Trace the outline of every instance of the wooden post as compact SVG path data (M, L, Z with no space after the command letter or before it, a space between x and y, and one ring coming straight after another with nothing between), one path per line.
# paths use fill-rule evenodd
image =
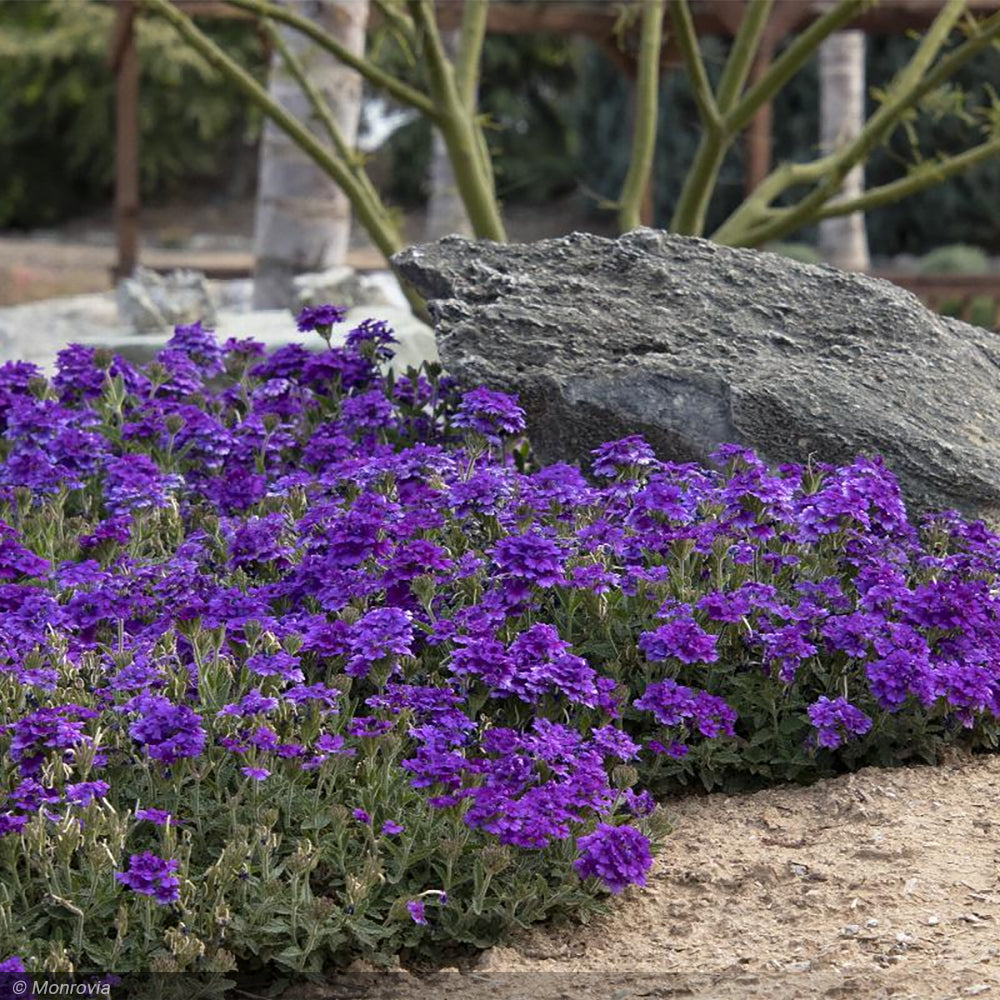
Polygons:
M750 195L769 173L771 168L772 114L771 104L767 103L760 108L748 125L745 137L746 149L744 183L746 196ZM778 37L769 25L760 44L758 53L750 73L749 82L751 86L757 82L766 74L773 58Z
M138 111L139 89L139 69L133 29L135 12L134 0L119 0L111 43L110 62L116 78L115 215L115 223L117 242L117 261L114 273L116 279L131 275L138 261L139 221L139 126Z

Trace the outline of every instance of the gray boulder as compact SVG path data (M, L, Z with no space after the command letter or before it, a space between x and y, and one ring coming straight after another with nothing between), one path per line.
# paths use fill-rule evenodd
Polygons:
M398 296L393 297L387 289L384 275L365 275L348 266L340 266L321 272L302 274L292 279L295 297L293 311L297 313L302 307L331 303L344 307L393 305L398 304ZM402 301L403 307L407 305L405 296Z
M293 278L294 299L293 312L298 312L302 307L330 303L347 308L362 303L363 293L360 275L352 268L347 266L337 266L324 271L301 274Z
M443 365L466 386L482 384L520 394L534 448L542 460L588 460L590 450L601 442L634 433L644 434L663 459L704 462L718 443L739 441L773 462L819 460L845 463L860 453L883 455L918 509L952 507L993 520L1000 514L1000 338L995 334L930 312L912 295L886 281L641 228L615 240L580 233L527 245L503 244L452 237L401 251L393 262L429 302Z
M132 276L119 282L116 292L120 321L140 333L154 333L172 330L174 326L193 323L200 320L210 326L215 322L216 308L207 279L199 272L188 270L176 270L164 276L145 267L137 267Z

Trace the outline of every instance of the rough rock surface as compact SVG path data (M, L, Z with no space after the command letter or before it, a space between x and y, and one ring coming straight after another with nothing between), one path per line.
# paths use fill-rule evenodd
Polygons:
M533 446L543 460L585 460L597 443L632 433L644 434L663 459L704 461L717 444L734 441L756 448L768 461L850 461L857 453L883 454L917 508L953 507L991 519L1000 515L1000 338L994 333L930 313L914 296L885 281L641 228L615 240L580 233L530 244L508 245L452 237L402 251L393 262L429 301L444 366L464 383L517 391L526 409Z
M321 272L299 275L293 279L294 296L293 311L297 313L302 307L333 303L349 308L360 305L393 304L388 295L379 287L366 280L366 276L348 266L340 266Z
M143 267L137 267L132 277L121 280L116 291L121 322L141 333L153 333L171 330L174 326L202 320L210 325L215 322L216 306L206 277L197 271L179 270L163 275Z

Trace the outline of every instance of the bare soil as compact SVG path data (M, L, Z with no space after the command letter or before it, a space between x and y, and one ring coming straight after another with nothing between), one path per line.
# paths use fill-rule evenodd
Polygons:
M542 926L507 946L486 952L466 968L451 967L418 976L399 968L385 973L355 968L321 986L296 987L284 1000L632 1000L636 998L684 998L688 1000L941 1000L974 996L1000 997L1000 817L997 813L1000 757L954 758L938 766L888 770L870 769L805 788L785 787L750 794L691 796L668 804L675 828L645 890L631 890L615 903L612 913L582 926Z

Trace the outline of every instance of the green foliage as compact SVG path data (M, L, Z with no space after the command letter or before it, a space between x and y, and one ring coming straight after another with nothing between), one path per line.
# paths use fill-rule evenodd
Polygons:
M987 274L989 270L989 262L985 253L978 247L961 244L953 244L939 247L924 255L919 262L919 273L925 275L967 275L974 276Z
M0 225L23 227L51 224L109 198L113 175L114 139L114 78L108 63L109 44L115 13L111 6L86 0L50 0L28 3L0 0ZM163 22L140 17L135 28L140 65L140 171L143 196L164 197L195 180L225 177L233 162L259 131L259 117L236 98L236 91ZM208 21L204 27L238 53L242 61L262 77L264 70L261 46L253 27L239 22Z
M544 35L488 37L483 49L480 110L488 116L498 196L523 202L540 203L569 192L575 185L576 138L569 117L571 106L566 99L578 80L578 49L569 39Z
M978 247L961 244L953 244L939 247L924 255L918 263L918 273L925 275L981 276L989 273L989 260L986 254ZM972 298L965 317L971 324L991 329L995 326L996 306L994 299L986 294ZM945 300L938 309L944 316L962 316L962 301L958 298Z
M257 599L307 566L305 534L292 560L274 550L242 561L233 518L192 494L138 503L127 516L128 532L83 550L80 540L107 523L109 478L98 474L48 493L6 486L0 499L0 542L6 545L14 528L51 563L114 579L143 602L145 640L132 644L139 621L117 604L81 647L55 625L21 657L4 647L0 691L0 962L15 954L37 975L121 975L132 997L157 973L176 988L220 990L236 976L311 978L358 957L386 965L396 956L429 959L443 948L484 948L549 915L588 916L605 908L603 888L574 869L580 853L574 837L601 821L631 821L658 840L665 831L657 814L639 816L607 783L603 754L591 761L589 783L562 809L540 798L538 827L530 825L529 802L563 767L537 756L538 779L514 770L526 799L523 840L499 838L488 810L479 822L469 822L469 797L436 803L430 793L459 790L433 768L474 751L464 736L421 749L417 731L459 714L463 732L484 740L502 725L570 721L581 737L607 716L598 708L567 711L568 701L509 708L474 682L455 682L443 645L427 643L417 655L370 646L363 670L339 670L332 658L365 613L366 597L326 600L319 577L294 596ZM397 400L401 420L384 429L400 447L446 425L455 401L438 365L383 378L371 362L377 345L368 339L356 352L334 348L325 357L291 344L262 365L253 350L230 349L225 376L217 354L185 351L184 403L132 452L131 422L173 379L167 351L139 374L103 352L71 347L60 356L60 371L85 371L86 389L62 381L61 394L29 374L28 410L88 413L89 449L121 448L133 461L144 456L179 488L207 459L193 439L177 440L196 414L224 436L252 423L262 433L243 453L244 469L295 474L302 485L260 500L246 525L280 521L279 548L310 523L337 534L335 505L364 518L368 509L402 510L396 473L380 471L370 493L351 473L324 499L300 481L314 461L297 448L293 426L307 448L365 395ZM30 760L16 748L18 723L42 706L93 720L92 736L56 740ZM408 592L443 614L472 609L486 581L485 567L435 597L437 579L431 574L402 581ZM121 883L146 851L178 873L166 900ZM30 798L40 790L98 781L102 787L62 817ZM287 416L250 410L291 386L295 367L321 370L315 393L303 383ZM441 541L470 556L493 536L491 526L441 522ZM175 721L140 733L132 713L146 694L169 703ZM9 396L0 400L0 469L7 470L22 442L9 419ZM203 589L197 579L242 610L214 619L185 602ZM68 595L54 579L14 588L57 609ZM40 569L37 555L11 570L8 547L0 546L0 577L5 583ZM282 621L302 614L326 636L320 650ZM439 701L402 705L391 692L400 682ZM375 461L376 438L359 424L358 461ZM598 814L584 809L597 770L607 791ZM421 783L404 764L427 749L431 778ZM433 620L414 606L396 617L426 634ZM253 659L296 664L294 673L254 672ZM22 684L10 667L12 658L47 675ZM10 789L27 803L24 817L12 817ZM168 584L174 565L186 574L178 593ZM342 539L352 548L363 533L346 524ZM320 462L347 457L343 439ZM329 364L350 364L346 388ZM431 508L418 496L412 509L423 520ZM92 610L96 593L75 594ZM298 678L311 686L287 698ZM390 610L372 590L373 610ZM73 439L74 462L88 450ZM469 771L469 788L487 778Z
M487 134L499 198L516 202L543 203L572 191L576 185L578 165L578 135L573 118L581 49L571 39L545 35L521 36L492 35L485 38L481 67L479 111L488 118ZM426 200L431 150L431 125L420 117L397 130L387 143L393 170L387 196L402 205L416 205ZM415 84L422 84L422 66L408 64L399 50L387 44L373 47L376 63Z
M360 956L384 965L402 951L414 958L430 958L442 944L483 948L551 914L601 911L600 889L582 882L573 871L575 843L563 840L542 851L515 851L463 823L461 808L434 810L399 765L412 748L402 739L366 739L357 757L336 757L312 776L291 759L266 782L251 782L239 773L239 760L216 744L240 731L237 719L227 726L219 717L206 755L160 770L137 764L126 727L116 727L104 742L110 765L91 775L111 782L111 792L80 811L81 824L66 824L58 830L40 813L20 837L0 837L5 889L0 890L0 946L49 973L52 951L69 950L80 975L113 971L133 986L147 973L179 973L221 987L227 973L311 976ZM201 697L183 696L188 674L180 665L167 679L167 688L207 716L225 701L247 693L240 671L219 651L223 635L195 626L188 635L202 661ZM183 878L178 906L157 906L149 898L124 891L114 878L130 854L147 850L179 861ZM53 665L78 679L80 705L99 707L104 668L96 654L79 669L66 662ZM154 801L181 821L164 827L136 819L136 808ZM43 506L36 514L53 519L55 544L72 545L61 510ZM269 720L280 732L313 732L320 723L287 716ZM184 529L155 514L139 525L153 537ZM413 923L405 903L423 896L429 919L427 927ZM177 635L159 642L154 655L176 660ZM379 834L383 821L406 819L403 834ZM366 713L360 697L344 701L344 715ZM259 631L247 650L267 648L269 637ZM355 807L371 813L373 825L352 817ZM439 905L430 885L447 891L447 905Z
M944 243L965 243L979 246L991 253L1000 253L1000 157L990 161L896 204L887 205L868 215L868 233L873 252L881 254L922 253ZM940 153L957 153L983 140L980 123L970 109L990 106L995 100L997 54L995 49L990 57L973 61L956 75L951 86L927 106L928 113L922 115L894 137L887 148L876 150L866 168L866 183L871 187L905 176L907 165ZM872 37L868 41L867 70L870 83L888 80L913 53L917 40L903 37ZM923 152L915 156L914 143Z
M331 963L426 956L445 946L483 947L554 913L588 914L601 904L595 873L613 890L644 881L650 845L666 832L650 792L808 780L864 765L930 760L945 746L996 749L1000 668L1000 537L949 512L912 525L896 481L881 461L859 458L849 466L782 466L776 473L740 446L722 446L723 472L658 461L641 437L598 447L591 482L569 465L516 474L510 463L526 416L513 398L482 388L456 398L436 363L397 378L375 367L390 331L376 322L352 330L345 349L331 344L334 307L318 306L298 318L332 346L319 355L290 344L264 361L253 342L229 341L223 351L199 324L179 328L168 349L140 372L106 352L75 346L62 351L54 384L16 363L0 371L0 566L5 617L0 636L0 951L40 973L178 973L222 983L229 973L318 978Z
M804 264L820 264L824 263L822 256L814 246L805 243L785 242L780 241L764 246L763 250L780 255Z
M392 167L385 193L389 200L402 206L411 207L422 205L429 196L428 184L432 150L432 128L426 119L417 117L402 126L394 132L386 144L387 152Z
M968 321L974 325L987 329L998 329L997 316L998 305L996 300L989 296L975 296L970 304L968 317Z

